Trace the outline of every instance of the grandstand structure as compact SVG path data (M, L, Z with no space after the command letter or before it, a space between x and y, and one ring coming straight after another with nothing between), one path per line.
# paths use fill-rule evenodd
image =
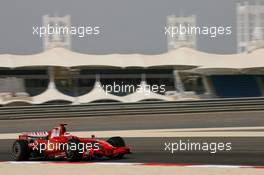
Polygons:
M176 100L197 99L219 97L250 97L263 96L264 92L264 49L260 48L251 52L229 55L221 55L205 53L186 47L181 47L170 52L158 55L124 54L98 55L91 55L74 52L64 48L54 48L38 54L32 55L0 55L0 70L2 79L9 77L19 77L20 81L23 80L20 84L20 88L16 88L15 82L13 88L5 88L5 84L1 84L0 105L8 105L21 103L26 104L40 104L61 103L80 104L80 103L117 101L122 102L133 102L151 100L171 101ZM143 87L149 84L165 85L166 92L160 93L156 93L152 92L147 94L143 91L139 91L127 93L106 93L103 85L115 83L140 85ZM49 72L49 67L58 68L65 70L58 72ZM180 91L176 85L181 80L183 87ZM78 74L72 74L72 69L78 69ZM176 78L174 72L176 69L179 73Z

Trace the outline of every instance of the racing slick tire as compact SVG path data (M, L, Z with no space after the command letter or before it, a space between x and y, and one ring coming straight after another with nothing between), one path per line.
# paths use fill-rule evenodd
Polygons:
M30 155L30 151L28 145L28 141L24 140L17 140L13 143L12 150L12 156L13 160L19 161L23 161L28 160Z
M65 149L65 154L68 161L74 162L81 161L82 159L82 153L80 153L78 149L74 150L71 149L71 145L73 144L77 145L74 147L78 148L78 144L80 143L78 140L74 139L69 139L67 144L68 144L66 151Z
M123 138L118 136L114 137L112 137L107 140L108 143L115 147L124 147L125 146L125 142ZM124 157L124 154L119 154L113 158L119 158L120 159Z

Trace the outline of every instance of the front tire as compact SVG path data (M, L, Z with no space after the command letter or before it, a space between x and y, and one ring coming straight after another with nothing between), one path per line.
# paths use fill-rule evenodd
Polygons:
M118 136L114 137L112 137L107 140L108 143L115 147L123 147L125 146L125 142L123 138ZM119 154L113 158L117 158L120 159L124 157L124 154Z
M12 156L13 160L19 161L23 161L28 160L30 155L30 151L28 145L28 141L24 140L17 140L13 143L12 150Z

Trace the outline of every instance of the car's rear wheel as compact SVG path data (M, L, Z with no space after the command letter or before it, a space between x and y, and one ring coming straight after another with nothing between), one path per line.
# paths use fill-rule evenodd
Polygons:
M23 161L28 160L30 155L30 151L28 145L28 141L24 140L17 140L13 143L12 150L12 156L13 160L19 161Z
M79 141L75 139L70 139L69 141L68 139L67 148L65 151L66 157L68 161L81 161L82 157L83 154L77 149L79 144ZM75 143L75 147L74 145Z
M123 138L118 136L114 137L112 137L107 140L108 143L115 147L124 147L125 146L125 142ZM123 158L124 156L124 154L118 154L118 155L113 158Z

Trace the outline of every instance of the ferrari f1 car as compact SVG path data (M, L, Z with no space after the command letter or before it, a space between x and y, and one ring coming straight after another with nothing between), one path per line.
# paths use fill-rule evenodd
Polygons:
M130 153L130 149L124 142L123 138L119 137L112 137L107 140L100 139L96 139L94 135L91 136L91 138L82 138L72 135L66 131L65 124L61 124L57 127L53 128L53 130L48 132L34 132L22 133L14 143L12 147L12 155L13 159L19 161L23 161L27 160L31 158L57 158L66 159L69 161L79 161L83 159L107 157L113 159L123 158L124 155Z

